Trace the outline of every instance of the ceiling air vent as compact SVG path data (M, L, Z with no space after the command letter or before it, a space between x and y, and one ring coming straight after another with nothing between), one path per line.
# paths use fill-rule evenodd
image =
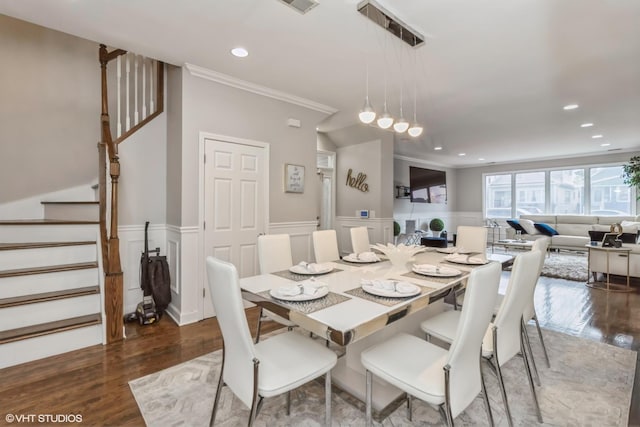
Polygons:
M314 0L280 0L281 2L286 4L301 13L304 14L318 5L318 2Z
M364 0L357 5L357 10L369 19L413 47L418 47L424 43L425 38L423 35L400 20L374 0Z

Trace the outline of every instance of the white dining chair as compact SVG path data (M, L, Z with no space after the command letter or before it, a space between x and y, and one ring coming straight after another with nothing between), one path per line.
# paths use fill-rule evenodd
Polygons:
M295 332L285 332L257 344L252 341L244 309L237 270L233 264L209 256L206 261L208 281L214 308L223 339L223 358L210 421L213 427L223 383L250 409L248 426L252 426L258 413L263 399L282 394L287 392L287 415L290 411L290 391L325 374L325 425L331 426L331 370L337 362L336 354L314 341Z
M523 314L523 317L525 324L532 320L534 321L537 329L539 339L543 352L547 366L550 367L550 361L537 316L535 309L535 289L532 297ZM539 251L542 255L538 268L538 280L543 267L551 239L547 237L542 237L535 240L531 249L533 251ZM535 361L532 355L532 365L538 385L540 385L539 378ZM497 313L504 297L505 296L499 295L495 313ZM530 348L529 336L525 327L525 338L527 342L527 346Z
M351 241L352 245L352 251L357 254L371 251L368 231L367 227L364 226L360 227L354 227L350 228Z
M396 335L387 341L365 350L361 355L361 360L366 370L366 425L371 426L372 410L372 374L397 387L406 392L409 397L408 418L411 422L411 398L416 397L438 408L448 426L453 426L453 420L472 403L478 394L482 394L490 425L494 424L481 370L481 347L484 336L491 319L497 295L501 271L500 263L491 263L485 266L474 269L468 278L467 303L462 310L455 337L448 351L423 340L418 337L404 333Z
M261 274L265 274L285 270L293 265L290 238L289 234L273 234L269 235L259 235L257 243L259 265ZM271 320L276 322L285 326L291 331L297 325L289 320L268 310L261 308L257 328L255 342L258 343L260 339L262 322L264 320Z
M334 261L340 259L338 247L336 231L334 230L321 230L312 232L312 236L315 258L316 263L322 263Z
M531 299L536 285L541 254L538 250L519 254L514 261L507 291L499 310L494 320L487 329L482 346L482 354L496 374L499 384L509 425L513 425L512 419L508 403L501 367L519 353L522 355L525 368L539 422L543 422L533 381L529 357L526 350L524 315L525 310ZM461 317L459 311L451 310L428 319L421 323L421 328L427 335L449 343L455 340L457 327ZM468 303L464 302L463 311Z
M458 226L456 233L456 247L465 249L466 251L485 254L486 252L488 231L486 227L470 226Z

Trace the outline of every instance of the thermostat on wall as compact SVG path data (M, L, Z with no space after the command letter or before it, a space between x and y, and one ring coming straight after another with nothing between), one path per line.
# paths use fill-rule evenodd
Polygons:
M358 217L365 219L369 218L369 210L359 210L358 213Z

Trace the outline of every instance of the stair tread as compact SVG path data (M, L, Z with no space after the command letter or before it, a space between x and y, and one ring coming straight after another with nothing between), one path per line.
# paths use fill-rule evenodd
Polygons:
M41 204L68 204L70 205L75 204L80 205L85 204L98 205L100 201L41 201Z
M74 225L95 224L99 224L99 221L87 220L70 220L48 219L22 219L18 220L0 220L0 225Z
M72 246L91 245L96 244L96 241L68 241L64 242L31 242L9 243L0 243L0 251L5 250L10 250L29 249L40 248L61 247Z
M97 313L77 317L28 326L5 331L0 331L0 344L3 344L53 333L65 331L98 324L102 323L101 315Z
M70 264L63 264L51 266L46 266L40 267L9 270L0 271L0 278L19 276L35 274L40 274L56 272L76 270L84 269L97 268L99 264L94 261L92 262Z
M35 303L43 302L76 297L88 295L97 294L100 292L99 286L89 286L87 287L77 288L27 295L0 299L0 308L4 308Z

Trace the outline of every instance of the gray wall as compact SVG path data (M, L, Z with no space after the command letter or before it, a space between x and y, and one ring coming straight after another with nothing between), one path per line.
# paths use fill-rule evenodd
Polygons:
M215 134L270 143L270 173L269 222L307 221L315 220L320 195L317 186L313 185L316 170L317 124L325 118L326 114L196 77L183 69L182 76L182 138L181 211L180 226L197 225L199 188L198 175L198 153L200 132L207 132ZM284 163L292 163L305 166L307 183L303 194L283 192ZM294 128L286 126L288 117L301 120L301 128Z
M606 155L559 159L495 165L483 167L460 169L456 170L457 182L454 193L457 209L460 211L482 211L482 191L483 183L482 176L484 173L507 172L578 166L606 164L619 164L627 162L634 155L638 155L638 153L613 153Z
M168 224L177 225L181 225L182 212L181 208L182 192L181 180L182 169L182 68L168 65L167 68L167 103L166 107L167 121L167 162L166 166L167 170L166 182L167 194L167 204L166 208Z
M0 14L0 95L0 180L3 184L0 194L0 204L97 181L97 152L96 145L100 138L99 128L100 106L100 70L98 60L98 44L89 41L4 16Z

